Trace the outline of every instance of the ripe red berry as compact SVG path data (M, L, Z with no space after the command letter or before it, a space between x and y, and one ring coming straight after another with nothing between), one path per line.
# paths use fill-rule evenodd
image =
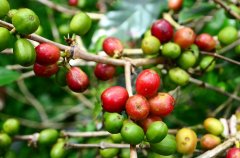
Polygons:
M66 76L66 78L67 84L70 89L75 92L83 92L87 89L89 85L89 81L88 77L85 72L80 69L81 68L75 67L71 67L71 68L68 72Z
M137 94L135 95L134 95L130 97L129 98L126 103L126 111L130 118L136 121L142 120L146 118L148 116L149 112L149 104L147 100L144 96Z
M230 148L227 152L226 158L240 158L240 149L238 148L237 148L233 147L235 148Z
M114 77L113 76L115 75L116 70L115 66L107 64L99 63L98 63L95 68L94 71L95 76L99 79L105 81L110 79Z
M149 99L150 109L150 113L154 115L161 116L159 117L164 117L171 113L172 112L174 108L175 100L170 94L166 93L158 93L157 95Z
M153 115L149 115L148 117L140 121L139 124L143 129L145 132L146 132L150 124L156 121L161 121L162 119L158 116Z
M42 65L48 65L56 63L59 60L60 56L60 52L59 48L52 44L48 43L42 43L40 44L35 48L36 52L36 62Z
M191 28L186 27L179 29L175 34L174 38L174 42L180 45L181 48L185 49L187 48L194 43L196 36L194 32Z
M211 50L215 49L216 43L212 36L206 33L205 33L198 35L196 38L195 43L199 48L200 50L209 51L213 51Z
M33 69L36 76L43 77L49 77L56 73L58 71L58 67L57 63L56 63L49 65L43 65L36 63L35 62Z
M158 89L160 86L160 77L157 73L156 71L149 69L145 69L147 70L142 71L138 76L136 80L136 89L137 93L143 95L145 97L151 97L157 94Z
M68 0L68 4L71 6L77 6L78 4L78 0Z
M114 37L109 37L105 39L103 43L103 47L102 45L104 51L110 56L113 57L113 56L120 57L122 55L123 47L123 46L120 40Z
M183 1L184 0L168 0L168 5L169 9L171 9L175 11L179 10L181 8Z
M124 88L120 86L115 86L108 88L102 93L101 98L102 106L105 111L110 112L117 112L119 113L123 111L125 107L126 102L129 96L127 90Z
M173 28L169 22L163 19L160 19L153 23L152 27L151 28L151 34L159 39L161 43L165 43L171 40L173 36Z

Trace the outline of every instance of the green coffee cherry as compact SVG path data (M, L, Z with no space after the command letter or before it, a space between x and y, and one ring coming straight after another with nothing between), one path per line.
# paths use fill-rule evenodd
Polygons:
M160 42L156 37L152 36L147 36L149 37L145 37L142 41L141 47L143 51L143 52L145 55L149 55L158 54L160 47Z
M234 50L236 54L240 55L240 45L236 46Z
M117 113L109 113L104 120L104 126L107 131L111 133L115 134L120 132L123 125L123 120L124 120L123 116Z
M39 135L38 140L39 144L45 145L49 145L53 144L57 141L59 134L57 130L53 129L44 129L46 130L42 130Z
M236 40L237 40L238 36L238 32L236 28L231 26L230 26L223 28L218 34L218 39L222 44L226 45L230 44Z
M214 57L209 56L205 56L205 58L204 56L200 62L200 64L199 64L201 69L206 71L207 72L212 71L215 67L215 63L216 63L214 59Z
M64 147L65 142L63 142L65 141L61 139L59 140L58 140L56 144L55 143L51 150L50 155L51 158L64 158L66 156L67 152L67 151Z
M188 73L184 70L178 67L174 68L173 68L169 70L169 78L175 83L182 86L187 84L189 81L190 77Z
M8 134L11 135L17 134L18 133L20 128L20 124L18 120L13 118L9 118L11 119L7 119L3 124L3 131Z
M196 62L197 59L195 55L190 51L187 51L183 52L178 60L178 63L181 68L186 69L187 69L194 66Z
M176 59L180 54L181 53L181 49L179 45L175 43L171 42L167 42L169 43L164 44L162 50L162 55L166 57L168 57L172 59Z
M0 0L0 5L1 3L0 8L0 18L4 18L2 17L6 16L10 9L10 6L7 0Z
M8 149L6 148L10 147L11 143L12 143L12 139L11 138L8 134L4 133L0 133L0 149Z
M0 28L0 38L1 36L0 41L0 52L7 48L10 41L10 37L11 38L9 30L5 28L1 27Z
M89 30L91 26L92 22L91 18L85 13L83 12L79 12L81 13L76 14L72 19L70 23L70 27L71 31L81 36L87 33Z

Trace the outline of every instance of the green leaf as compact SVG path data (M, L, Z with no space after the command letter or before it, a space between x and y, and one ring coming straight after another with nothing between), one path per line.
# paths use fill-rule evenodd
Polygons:
M19 72L6 69L7 68L0 67L0 86L3 86L10 83L15 81L20 77L20 73Z
M201 5L194 6L191 8L184 8L179 14L179 21L177 22L181 23L185 23L197 18L198 18L207 14L214 8L215 8L215 5L213 4L205 3L201 3Z

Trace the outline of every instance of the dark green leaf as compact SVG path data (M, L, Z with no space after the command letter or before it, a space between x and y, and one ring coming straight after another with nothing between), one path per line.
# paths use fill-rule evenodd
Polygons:
M9 70L2 67L0 69L0 86L2 86L10 83L17 80L20 76L20 73L15 71Z

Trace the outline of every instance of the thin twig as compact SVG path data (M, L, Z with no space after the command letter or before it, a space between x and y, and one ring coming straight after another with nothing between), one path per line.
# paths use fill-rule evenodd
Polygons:
M224 47L218 51L217 52L218 54L222 54L226 52L227 52L227 51L232 49L238 45L240 45L240 37L239 39L228 45L229 46Z
M98 144L83 144L69 143L65 143L65 147L68 148L74 149L87 148L98 148L102 149L113 148L128 148L131 146L128 144L116 144L110 143L102 142Z
M36 1L46 6L55 10L63 13L66 14L74 15L78 13L79 12L81 11L74 9L73 8L69 9L66 7L64 7L58 4L55 4L54 2L47 0L38 0ZM95 20L99 20L104 17L104 14L94 13L87 13L90 17L91 19Z
M30 104L36 109L39 114L40 117L43 122L47 121L48 119L48 117L45 111L45 110L39 101L30 93L23 80L18 80L17 83L21 92L22 92Z
M91 132L93 131L89 132L73 132L67 131L63 131L61 132L64 137L98 137L105 136L109 136L112 134L106 131L95 131Z
M190 78L189 82L190 81L192 83L204 88L212 90L222 94L229 97L234 99L238 101L240 101L240 97L236 96L238 95L232 94L221 89L211 85L200 80L194 78Z
M47 9L47 13L48 17L51 30L54 41L59 42L60 42L60 37L59 33L55 20L53 13L53 10L52 10L48 8Z
M177 30L183 27L185 26L183 26L178 24L172 17L169 13L164 13L163 16L164 19L166 20Z
M27 78L32 77L35 75L33 71L27 71L29 72L22 73L20 77L19 76L18 80L22 80Z
M237 19L240 20L240 15L239 14L235 12L223 2L220 0L213 0L214 2L218 4L223 8L230 14Z

